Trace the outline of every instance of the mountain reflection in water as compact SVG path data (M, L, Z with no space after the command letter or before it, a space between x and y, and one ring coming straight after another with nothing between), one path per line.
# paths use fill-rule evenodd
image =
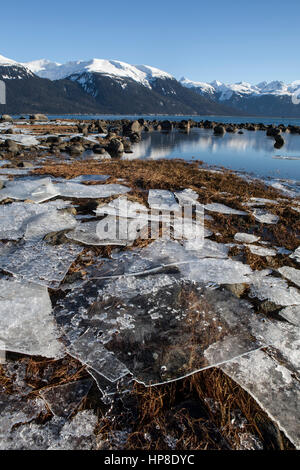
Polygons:
M289 178L295 180L300 180L300 160L283 158L278 157L300 157L300 136L287 133L283 135L286 144L279 150L274 148L274 139L266 136L264 131L244 131L244 134L232 133L227 133L222 137L213 135L212 130L200 129L192 129L189 135L178 131L167 133L155 132L143 134L143 138L141 142L132 146L133 154L125 154L124 158L129 159L143 158L148 159L173 158L181 158L187 160L197 159L212 165L222 166L236 170L245 171L261 177Z

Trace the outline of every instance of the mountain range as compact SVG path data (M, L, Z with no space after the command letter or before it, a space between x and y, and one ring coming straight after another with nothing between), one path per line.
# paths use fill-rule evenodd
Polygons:
M289 116L300 117L300 105L292 104L292 96L300 86L300 82L287 85L282 82L263 82L254 86L245 82L228 85L217 81L210 83L196 82L183 78L179 81L168 73L153 67L142 65L135 66L120 61L97 59L86 61L75 61L61 64L43 59L25 63L20 63L0 55L0 79L6 83L7 105L0 105L0 113L22 114L39 112L53 114L97 113L102 114L142 114L225 115L250 115Z

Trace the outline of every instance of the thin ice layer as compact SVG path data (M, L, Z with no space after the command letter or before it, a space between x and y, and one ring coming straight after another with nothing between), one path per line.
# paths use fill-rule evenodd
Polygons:
M181 191L178 191L174 192L174 194L180 206L189 205L196 205L198 200L199 195L194 191L193 190L188 188Z
M214 212L226 214L231 215L248 215L248 213L244 211L237 210L220 203L209 203L211 204L206 204L204 207L204 209L210 211L210 212Z
M290 258L295 259L299 264L300 262L300 245L290 256Z
M87 245L118 245L125 246L131 243L142 235L147 228L148 224L146 220L143 220L137 223L133 220L120 217L117 220L115 216L108 216L99 221L93 221L80 224L80 225L66 235L69 239L77 241Z
M96 450L96 437L94 432L98 419L92 410L85 410L77 413L75 417L71 420L66 420L62 418L54 417L49 421L44 424L37 424L33 422L23 424L14 429L8 434L1 436L0 449L11 450Z
M249 244L244 245L247 246L251 252L253 254L259 256L276 256L277 252L274 249L270 248L266 248L261 246Z
M60 208L66 206L62 201L57 201L56 205L49 203L41 204L41 205L19 202L15 202L11 204L0 206L0 239L7 240L16 240L23 237L26 231L25 239L36 238L41 238L48 233L51 232L72 228L76 225L76 220L69 214L62 213L57 211L55 207Z
M37 215L28 221L24 237L26 241L27 240L40 240L46 235L52 232L58 232L63 230L72 229L77 226L77 221L71 214L54 210Z
M117 359L115 355L107 350L103 345L100 339L94 334L92 330L88 330L85 334L67 348L69 353L74 357L90 367L102 375L111 382L115 382L125 376L129 374L129 371L125 365Z
M246 233L236 233L234 237L235 240L239 242L246 243L254 243L260 239L261 238L254 235Z
M52 307L47 289L38 285L23 282L19 282L13 279L6 280L0 279L0 340L5 345L5 349L9 351L52 358L58 358L64 355L62 346L58 339L60 335L56 323L52 314Z
M130 297L125 298L119 290L114 290L115 294L99 296L98 301L93 303L87 316L91 318L94 329L98 334L87 332L71 345L70 353L99 372L111 381L116 380L130 371L135 379L148 385L172 381L205 368L210 367L260 347L260 343L256 342L251 334L252 322L255 322L255 315L248 303L237 299L227 291L221 292L182 282L173 284L168 287L155 289L139 296L138 291L133 291ZM209 359L205 352L214 345L214 353L210 352ZM105 348L111 353L108 357L104 353Z
M292 282L299 287L300 287L300 270L288 266L284 266L278 269L278 270L281 275L287 279Z
M275 205L279 204L279 202L275 200L264 198L258 198L253 197L245 204L250 207L253 206L263 206L266 204L271 204Z
M118 194L122 194L127 193L131 189L123 185L117 184L86 185L72 182L65 182L63 183L57 183L55 186L56 189L62 197L79 198L104 198L112 196Z
M67 418L77 409L84 398L86 397L90 390L93 383L93 381L89 379L84 379L86 380L82 380L61 385L55 386L48 389L43 389L40 393L41 397L44 399L52 413L57 416Z
M13 395L8 395L0 392L0 442L6 439L8 434L9 434L15 425L18 425L23 423L27 423L38 417L38 416L42 411L46 411L44 403L41 399L29 400L21 399ZM0 443L0 449L3 450L5 449L3 448Z
M67 181L72 182L78 182L76 183L95 181L99 181L103 182L107 180L110 176L108 175L82 175L78 176Z
M48 287L57 288L63 280L67 273L71 265L82 251L82 247L68 244L58 245L54 246L41 241L37 242L26 242L10 249L11 250L0 257L0 268L21 278Z
M273 347L280 355L281 360L291 371L300 372L300 330L296 326L289 323L276 320L270 320L264 316L258 316L252 328L252 334L261 341Z
M262 351L256 351L249 354L222 365L221 369L250 394L266 412L272 420L276 422L280 428L297 448L300 448L300 430L299 426L300 412L300 386L299 382L287 368L277 362Z
M277 224L278 220L279 222L279 218L278 216L267 211L263 209L256 209L253 211L253 215L256 220L261 223L268 224Z
M288 287L288 285L286 281L282 279L269 276L260 279L254 280L252 286L251 284L250 296L258 298L260 300L268 300L280 306L300 305L300 293L298 289L292 287Z
M300 327L300 305L298 306L293 306L287 307L281 310L279 313L280 316L290 323L296 326Z
M147 207L137 202L133 202L125 197L119 197L106 204L97 207L96 211L96 215L111 215L125 217L129 218L133 218L137 217L138 213L142 212L146 215L147 211Z
M59 195L58 190L54 186L50 178L40 178L32 180L24 180L20 181L16 180L7 182L5 188L0 191L0 200L8 198L19 200L28 200L32 201L36 203L40 203Z
M159 210L176 211L174 212L179 211L180 208L172 192L167 190L151 189L150 191L149 189L148 199L148 203L152 210L153 209Z

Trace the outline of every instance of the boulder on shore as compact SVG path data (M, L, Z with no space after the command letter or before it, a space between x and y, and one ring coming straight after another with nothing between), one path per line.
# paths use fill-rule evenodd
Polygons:
M46 115L42 114L32 114L34 115L30 115L29 118L30 120L43 121L48 121L48 117Z

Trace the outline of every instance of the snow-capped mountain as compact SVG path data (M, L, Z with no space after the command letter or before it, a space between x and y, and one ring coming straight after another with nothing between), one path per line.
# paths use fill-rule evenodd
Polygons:
M174 77L167 73L156 68L144 65L134 66L121 61L100 59L92 59L88 61L74 61L61 64L43 59L41 60L26 63L22 64L28 68L37 75L43 78L54 80L62 79L70 76L83 74L89 72L102 74L107 76L116 77L123 79L131 79L145 86L151 87L151 81L156 78L167 79L173 79Z
M179 81L170 74L151 66L143 65L133 65L117 60L96 59L67 62L63 64L44 59L23 63L19 63L0 55L0 80L6 81L7 97L6 109L1 108L0 112L17 112L76 113L139 114L228 115L259 115L300 117L300 105L293 104L291 97L300 87L300 81L287 84L279 81L263 82L255 85L245 82L227 84L217 81L209 83L197 82L184 78Z
M136 66L114 60L94 59L87 61L75 61L62 64L44 59L31 62L19 63L1 56L0 71L0 78L6 82L7 94L7 104L5 109L1 108L0 112L28 113L39 112L64 114L71 113L138 114L185 114L189 115L204 114L236 114L236 111L199 95L196 91L185 88L170 74L153 67L144 65ZM23 78L27 80L9 80L12 78Z
M11 59L6 58L2 55L0 55L0 78L8 80L22 79L31 77L33 76L33 72L26 67L25 67L21 64Z
M226 101L231 99L235 95L242 97L269 95L282 96L292 96L300 86L300 81L296 81L286 85L283 81L262 82L256 85L253 85L247 82L240 82L232 84L227 84L217 81L209 83L193 81L183 77L180 81L182 85L191 89L195 89L199 93L205 96L208 94L220 101Z
M180 82L183 86L193 90L202 96L209 98L217 103L232 107L241 112L256 116L269 116L296 117L300 116L300 106L296 106L292 100L293 95L300 90L300 81L295 81L289 84L280 81L264 82L254 85L247 82L240 82L232 84L226 84L219 81L214 81L210 83L193 81L183 77Z

